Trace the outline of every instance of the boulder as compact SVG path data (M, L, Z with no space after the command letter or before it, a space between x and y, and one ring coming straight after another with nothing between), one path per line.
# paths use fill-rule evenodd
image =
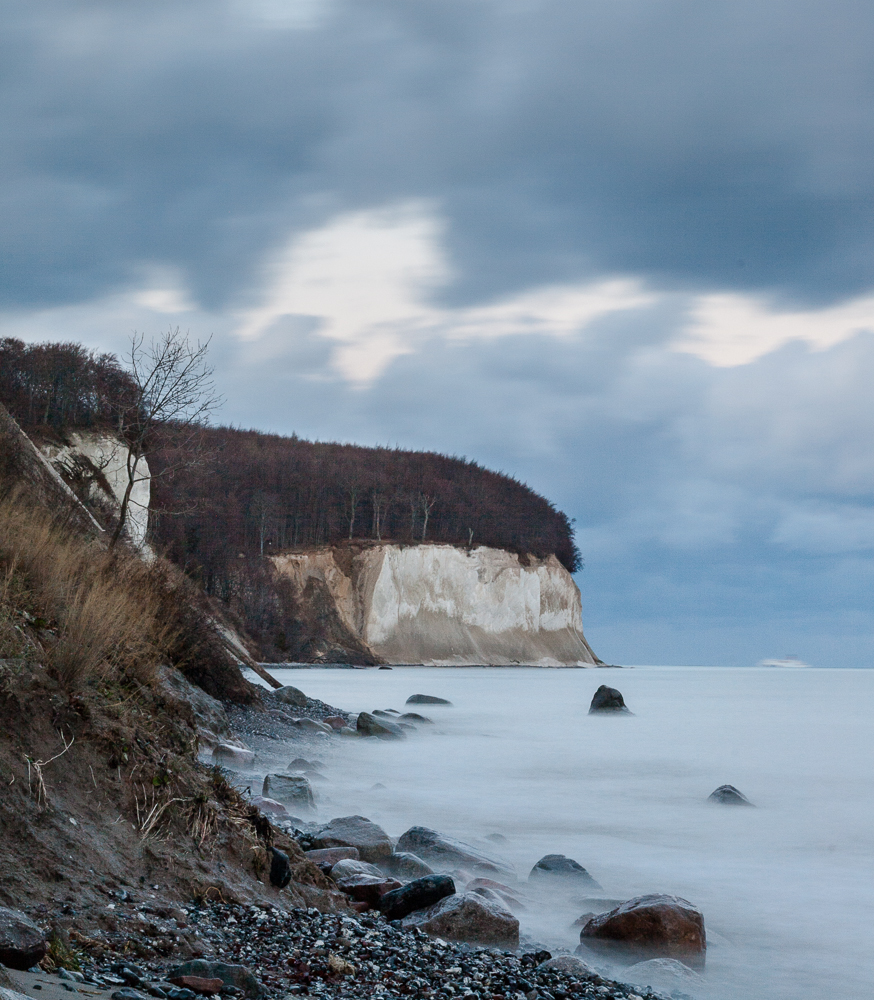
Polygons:
M271 864L269 876L271 884L277 888L284 888L291 882L292 874L288 856L276 848L271 846L270 850L271 856Z
M222 703L197 686L193 684L179 671L171 667L163 665L157 668L156 680L163 693L176 702L190 707L196 723L198 732L207 735L211 741L231 734L230 722Z
M415 694L406 699L406 704L419 704L442 705L452 706L451 702L445 699L439 697L421 694Z
M358 848L360 859L376 864L380 863L392 854L393 848L391 840L382 828L361 816L348 816L333 819L327 824L318 829L312 836L313 848L348 847Z
M433 720L414 712L403 713L399 718L400 721L417 724L433 724Z
M298 707L302 707L306 705L307 701L307 696L301 691L295 687L289 685L279 688L273 692L275 698L282 703Z
M247 997L254 998L260 997L263 991L261 985L249 969L242 965L230 964L199 959L195 959L183 963L168 970L167 975L168 979L188 975L206 979L220 979L225 986L232 986L242 991Z
M251 804L264 814L275 819L283 819L290 818L290 814L283 804L274 799L265 797L260 795L252 796Z
M425 862L414 854L407 852L394 852L384 863L384 867L398 877L409 879L417 879L427 875L433 874L433 869Z
M306 777L299 775L268 774L263 781L262 796L277 801L286 806L291 806L296 809L313 810L315 806L311 784Z
M402 727L386 718L378 719L368 712L361 712L358 717L356 725L358 733L365 736L375 736L381 739L397 739L404 738L405 733Z
M40 962L48 950L48 943L45 935L39 927L22 912L4 907L0 907L0 964L16 970L25 971Z
M323 766L323 762L319 760L309 760L299 757L292 760L287 766L287 770L291 772L298 771L317 770Z
M331 716L324 720L325 724L329 725L333 730L338 731L346 727L347 723L346 719L340 716Z
M402 714L395 710L387 709L389 710L374 710L371 714L378 717L396 718Z
M346 737L358 738L360 734L357 729L347 726L338 730L339 735Z
M368 875L376 877L384 877L384 873L376 866L370 863L354 859L341 859L331 867L330 872L331 878L338 881L358 875Z
M614 909L590 918L580 932L581 945L593 951L630 962L654 958L671 958L679 960L694 968L703 968L706 956L706 937L703 916L691 903L679 897L659 893L632 898Z
M519 894L506 885L491 879L478 877L468 882L465 887L465 892L481 892L486 890L497 895L502 905L515 912L526 908L519 898Z
M396 880L384 875L377 876L365 874L356 874L338 881L337 886L339 890L354 900L361 902L367 902L371 907L378 908L381 900L386 894L401 888L401 883Z
M174 985L184 989L188 989L196 993L203 995L213 995L218 993L224 985L223 981L217 978L211 979L194 976L178 976L169 981Z
M455 885L451 876L431 874L417 879L397 888L383 896L379 907L387 920L400 920L415 911L423 909L437 903L442 899L455 893Z
M719 804L752 806L753 804L740 791L730 784L725 784L714 790L708 797L708 801Z
M254 751L243 747L227 743L218 743L213 750L213 759L218 763L233 769L250 769L254 764L256 755Z
M292 720L297 728L306 732L332 734L334 731L332 727L323 722L305 717Z
M631 714L626 706L622 695L618 690L602 684L594 694L589 710L589 714L606 713L618 713Z
M418 928L433 936L456 941L514 949L519 946L519 921L509 911L474 893L448 895L435 904L424 909L413 911L400 922L404 929Z
M532 869L529 878L529 882L542 882L552 885L559 883L566 885L570 888L591 891L603 891L599 883L576 861L563 855L558 854L546 855L538 861Z
M413 827L403 834L397 844L397 851L413 853L424 860L436 870L451 871L458 868L514 879L515 873L512 867L487 856L472 846L423 827Z
M345 860L359 860L360 855L357 849L352 847L337 847L333 848L321 849L305 851L304 853L307 859L320 866L328 864L331 868L340 861Z
M569 955L564 955L551 958L537 965L537 972L555 972L582 978L597 975L594 969L578 957Z
M685 964L674 959L658 958L636 963L623 971L623 980L642 986L671 993L675 990L704 985L704 979Z

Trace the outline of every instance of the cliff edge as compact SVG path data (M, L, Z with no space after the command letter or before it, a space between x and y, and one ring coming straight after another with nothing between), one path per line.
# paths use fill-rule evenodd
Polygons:
M278 573L290 583L300 602L329 598L340 624L378 659L390 664L417 663L436 666L485 665L591 666L600 663L583 635L580 593L572 577L554 555L541 559L483 546L467 549L447 544L403 545L384 543L364 546L344 545L274 555L271 559Z

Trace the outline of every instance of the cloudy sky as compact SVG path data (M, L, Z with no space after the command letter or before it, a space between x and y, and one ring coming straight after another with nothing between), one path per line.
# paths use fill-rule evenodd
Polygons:
M70 339L121 352L132 330L153 334L177 326L211 342L228 422L315 438L432 449L468 457L523 479L574 517L587 566L579 576L587 634L602 658L619 663L751 664L762 657L795 653L820 666L874 663L874 267L874 6L857 0L560 0L40 0L0 0L0 333L29 340Z

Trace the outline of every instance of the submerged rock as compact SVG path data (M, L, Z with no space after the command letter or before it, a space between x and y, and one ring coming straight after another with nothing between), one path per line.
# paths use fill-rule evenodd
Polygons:
M443 705L451 706L452 704L449 700L434 696L419 694L415 694L406 699L406 704L420 704Z
M404 928L418 928L433 936L474 944L490 945L502 948L517 948L519 943L519 921L507 910L493 902L473 893L446 896L434 905L411 913L400 922Z
M399 720L417 724L433 724L433 720L414 712L409 712L401 715Z
M670 958L677 959L694 968L703 968L706 956L706 936L703 916L693 904L679 897L661 894L653 894L634 898L607 912L590 918L580 932L581 946L620 960L635 961L654 958Z
M281 803L298 809L313 810L315 805L311 784L307 778L301 775L268 774L264 779L262 790L262 796L267 799L272 799Z
M362 816L348 816L335 818L317 830L312 838L313 847L323 848L336 847L357 847L361 859L373 863L379 863L388 858L393 852L392 841L381 827Z
M537 971L550 971L559 972L583 978L598 974L595 970L581 959L575 956L565 955L550 958L537 966Z
M603 891L602 886L577 861L560 854L553 854L542 857L534 866L529 875L529 881L554 884L558 882L566 884L569 888L596 891Z
M39 927L23 913L17 910L0 906L0 964L16 970L25 971L40 962L46 954L48 945L45 935Z
M417 879L384 895L379 906L387 920L399 920L418 910L426 908L455 893L455 884L451 876L431 874Z
M220 743L213 748L213 758L216 762L232 768L250 769L254 764L256 755L254 751L244 747L227 743Z
M398 839L397 850L403 852L411 852L424 860L437 870L452 870L458 868L467 868L473 871L513 878L515 873L512 867L489 857L472 846L424 827L412 827Z
M631 714L625 703L622 695L618 690L602 684L594 694L590 705L589 714L608 713Z
M370 713L362 712L358 716L356 725L358 733L365 736L375 736L381 739L397 739L404 738L405 734L404 729L396 723L385 718L378 719Z
M413 853L407 852L395 852L385 861L384 866L393 874L402 878L417 879L434 873L433 868Z
M708 797L708 801L719 804L752 806L753 804L740 791L730 784L725 784L714 790Z
M664 958L656 958L637 963L627 968L623 973L623 978L634 984L669 992L679 987L693 987L704 983L704 978L683 963L674 959Z

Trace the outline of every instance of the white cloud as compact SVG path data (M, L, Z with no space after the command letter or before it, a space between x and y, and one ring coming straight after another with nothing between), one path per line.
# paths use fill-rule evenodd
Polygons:
M861 297L835 306L816 310L779 311L771 308L764 299L738 294L727 293L700 296L693 304L688 324L673 345L675 350L692 354L717 367L730 367L748 364L792 341L805 342L816 350L824 350L850 338L862 330L874 330L874 296Z
M366 385L382 373L395 357L416 351L428 336L465 340L529 334L565 336L578 332L598 318L617 311L643 308L657 300L632 279L614 278L587 285L545 286L483 306L448 308L433 304L435 291L447 284L452 275L441 245L443 225L431 207L420 203L346 214L313 231L297 237L275 257L267 271L263 304L243 314L237 333L246 342L263 338L277 321L290 316L317 318L320 336L337 342L332 365L348 381Z
M843 505L836 505L827 507L801 507L788 510L774 531L772 541L792 550L822 554L856 553L874 548L874 510L866 507Z

